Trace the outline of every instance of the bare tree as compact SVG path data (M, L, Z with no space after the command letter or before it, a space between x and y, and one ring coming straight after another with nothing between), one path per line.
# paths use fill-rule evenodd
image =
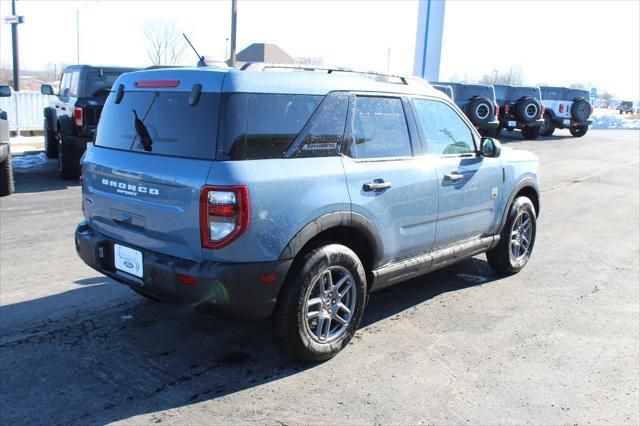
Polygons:
M499 72L495 71L490 74L485 74L479 79L479 83L484 84L492 84L519 85L523 85L525 81L524 78L524 73L521 66L512 66L508 71L504 72Z
M585 84L581 83L574 83L570 85L570 88L581 89L587 89L587 86Z
M186 47L186 45L175 22L166 20L149 20L143 24L141 30L147 43L147 53L149 58L154 65L176 65L181 59Z

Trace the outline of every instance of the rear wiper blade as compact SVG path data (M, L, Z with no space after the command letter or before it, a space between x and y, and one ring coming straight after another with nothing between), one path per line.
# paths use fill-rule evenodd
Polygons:
M137 113L135 109L132 109L135 120L135 126L136 132L140 139L142 143L144 150L149 152L152 151L152 146L153 142L148 131L148 130L142 120L140 120Z

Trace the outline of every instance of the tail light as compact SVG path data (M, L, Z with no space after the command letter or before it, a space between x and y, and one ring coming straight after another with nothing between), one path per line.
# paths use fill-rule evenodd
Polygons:
M500 106L497 104L495 104L495 116L498 117L499 117L500 113Z
M229 244L241 235L247 228L249 224L250 210L248 191L246 186L206 186L201 189L200 208L201 247L212 249L219 249Z
M564 106L565 105L561 104L559 106L559 113L563 113L564 111Z
M541 114L543 117L546 111L546 107L544 106L542 106L541 110Z
M74 117L75 125L79 127L83 127L83 108L81 107L75 107L74 110Z

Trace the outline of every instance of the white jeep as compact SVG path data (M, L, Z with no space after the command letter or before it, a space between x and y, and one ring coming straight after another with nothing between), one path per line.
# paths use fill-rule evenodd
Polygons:
M544 124L541 131L541 135L546 136L551 136L556 128L568 128L572 136L577 137L582 137L587 133L589 125L593 122L589 118L592 112L592 107L589 101L589 94L588 90L558 87L541 86L542 99L542 103L545 108L544 120Z

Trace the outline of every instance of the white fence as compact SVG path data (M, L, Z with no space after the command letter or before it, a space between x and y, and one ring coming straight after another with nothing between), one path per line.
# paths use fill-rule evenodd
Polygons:
M39 92L32 92L23 91L19 92L12 92L11 97L0 97L0 109L6 111L8 116L10 130L15 132L41 130L43 129L43 109L49 105L48 96L40 94Z

